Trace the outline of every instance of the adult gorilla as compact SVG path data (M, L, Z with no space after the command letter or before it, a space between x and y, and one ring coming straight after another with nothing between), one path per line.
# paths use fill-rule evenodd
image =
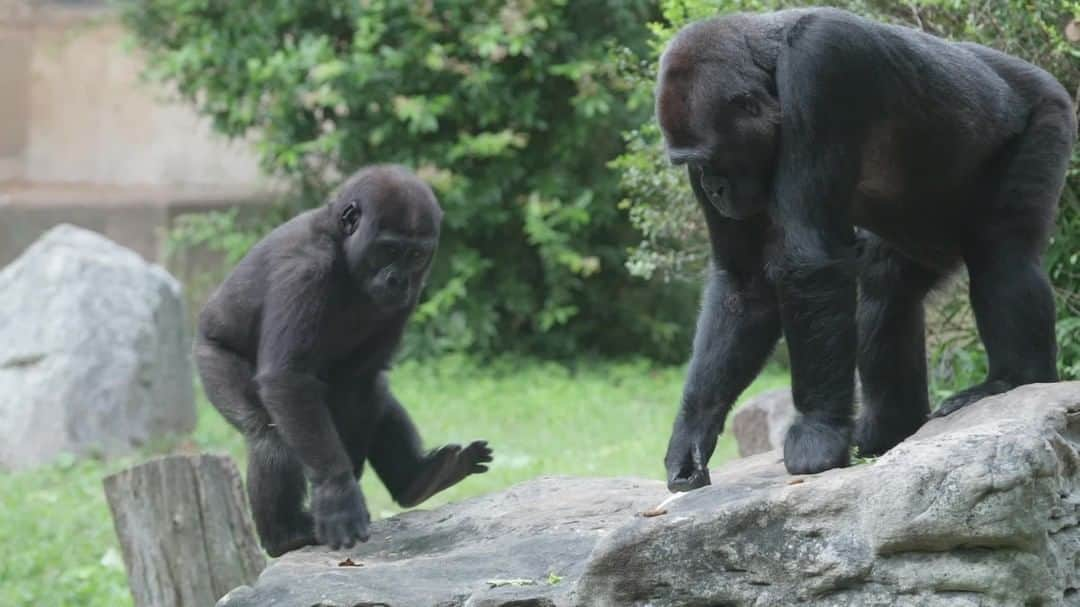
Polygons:
M963 263L970 276L970 298L989 361L988 379L947 399L934 414L945 415L976 400L1026 383L1055 381L1054 303L1041 262L1077 129L1071 98L1054 78L1039 68L986 47L945 41L912 29L876 23L837 9L804 9L760 15L733 15L691 24L677 35L661 59L656 109L672 163L685 164L710 233L712 259L688 377L666 458L669 488L686 491L709 483L707 464L732 403L756 375L783 330L790 352L794 401L801 415L785 439L784 460L789 473L813 473L848 464L852 435L862 454L881 454L915 431L929 414L922 299ZM864 409L856 424L852 422L855 365L862 381Z
M464 447L449 445L424 454L418 433L408 415L390 391L385 371L420 294L438 242L442 212L430 188L401 166L378 165L357 172L328 205L301 214L274 230L254 247L210 299L200 315L196 348L197 364L208 398L229 422L244 434L248 451L247 487L254 520L263 546L272 557L315 542L343 548L368 539L369 513L357 482L368 460L399 505L413 506L471 474L485 472L492 453L483 440ZM312 486L310 513L304 504L309 482Z

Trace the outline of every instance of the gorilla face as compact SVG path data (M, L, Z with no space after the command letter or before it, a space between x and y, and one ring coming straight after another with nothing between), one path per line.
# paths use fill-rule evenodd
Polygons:
M719 43L710 37L706 28L690 28L678 36L662 57L656 103L658 120L665 139L670 160L675 164L687 164L691 184L698 199L709 204L726 217L741 219L766 211L768 206L778 138L780 106L774 94L773 77L753 61L750 49L726 38Z
M385 169L361 174L356 181L346 185L335 207L339 215L345 261L353 280L379 308L388 311L397 311L414 306L417 302L437 247L442 213L429 187L410 174Z
M376 304L387 310L396 310L410 307L417 302L435 246L434 242L426 239L385 232L380 234L370 246L366 257L365 270L366 275L365 290Z

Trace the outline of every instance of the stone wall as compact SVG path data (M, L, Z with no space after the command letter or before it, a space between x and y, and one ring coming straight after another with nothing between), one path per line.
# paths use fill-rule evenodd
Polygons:
M260 173L255 153L246 142L229 142L211 131L210 125L188 105L174 100L161 85L140 80L142 64L137 51L125 44L128 35L104 0L0 0L0 267L9 262L49 229L63 222L93 230L138 253L149 261L163 262L163 239L177 216L185 213L243 205L248 214L275 200L272 182ZM190 268L172 268L186 281Z
M30 2L26 0L0 0L0 97L0 181L187 187L197 185L257 186L261 180L255 156L246 145L229 143L211 133L208 123L198 118L190 107L168 101L168 92L138 80L142 64L136 51L124 48L125 32L101 2Z

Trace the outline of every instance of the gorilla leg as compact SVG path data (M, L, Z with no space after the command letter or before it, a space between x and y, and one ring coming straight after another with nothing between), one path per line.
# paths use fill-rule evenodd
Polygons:
M492 461L491 451L485 441L476 441L463 449L458 445L445 445L425 455L421 450L421 440L415 426L404 409L391 394L384 379L379 379L376 389L376 397L380 399L382 414L375 429L368 456L376 472L394 499L400 506L408 508L418 505L433 495L461 481L468 475L487 471L486 463Z
M920 266L873 234L861 239L858 276L860 290L856 319L858 340L857 365L862 387L862 412L856 424L854 440L861 455L880 455L916 431L929 415L923 298L943 277L943 273Z
M247 486L249 499L256 528L264 548L270 556L275 557L304 546L316 544L313 518L303 507L307 491L307 483L301 464L276 432L269 429L259 435L247 437L248 455Z
M970 296L978 330L990 360L987 381L962 391L945 400L933 415L942 416L987 396L1003 392L1026 383L1057 381L1054 300L1048 277L1042 267L1042 253L1052 231L1055 210L1062 191L1076 131L1076 120L1070 99L1063 97L1055 100L1048 98L1034 109L1026 130L1011 148L1005 151L1000 166L1001 179L996 185L986 218L978 224L965 253L970 282Z
M960 391L944 401L934 413L935 417L943 416L985 397L1004 392L1022 384L1057 381L1054 302L1050 283L1042 267L1040 256L1032 247L998 242L981 254L972 256L967 260L970 283L970 296L978 330L987 352L989 367L988 377L984 382Z
M315 542L312 517L303 509L307 486L302 467L274 429L268 413L260 406L251 381L252 373L251 365L245 360L207 340L198 337L195 357L208 399L230 423L244 434L248 450L247 489L255 525L264 549L273 557Z
M259 403L253 382L254 371L250 363L234 353L200 336L196 336L195 360L206 397L230 424L246 436L260 431L270 423L269 416Z

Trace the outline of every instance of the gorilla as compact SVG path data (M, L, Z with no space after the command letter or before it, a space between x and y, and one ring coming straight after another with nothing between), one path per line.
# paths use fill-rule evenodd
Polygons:
M840 10L817 7L757 15L736 14L693 23L678 33L661 57L655 107L670 162L686 165L690 184L707 223L712 254L688 374L665 460L669 489L684 492L710 483L707 465L732 404L760 370L782 332L790 352L793 398L800 415L785 437L783 456L789 474L807 474L847 465L852 441L863 455L883 453L914 432L930 415L924 337L923 297L963 264L970 278L970 300L989 361L988 378L944 400L933 415L946 415L980 399L1028 383L1057 381L1054 301L1042 263L1078 126L1069 94L1050 74L1026 62L980 45L949 42L909 28L877 23ZM853 422L854 375L857 368L862 387L862 412Z
M207 302L199 317L194 357L208 398L227 420L244 435L248 454L247 489L254 520L263 547L272 557L309 544L325 544L336 549L368 540L370 516L357 482L368 460L398 505L409 508L475 473L485 472L493 455L484 440L466 446L448 445L424 454L415 425L390 391L386 371L426 279L439 238L442 212L431 189L402 166L376 165L352 175L329 204L294 217L258 242ZM310 512L304 505L311 484Z

